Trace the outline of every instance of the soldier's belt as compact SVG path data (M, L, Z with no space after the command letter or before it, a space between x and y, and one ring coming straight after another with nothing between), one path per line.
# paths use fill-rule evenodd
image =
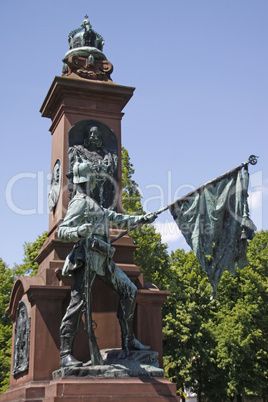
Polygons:
M98 252L106 255L110 258L114 258L113 257L115 250L116 249L106 242L100 239L93 236L90 239L90 243L89 245L91 249Z

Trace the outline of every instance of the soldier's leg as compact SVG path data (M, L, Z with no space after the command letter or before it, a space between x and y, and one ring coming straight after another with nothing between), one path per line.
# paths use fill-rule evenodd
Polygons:
M107 272L106 277L99 277L106 282L109 287L119 295L119 303L117 315L120 325L121 329L122 341L122 348L127 351L135 349L138 350L150 349L150 347L141 344L134 336L134 332L133 328L134 324L134 316L136 301L137 288L124 272L112 261L110 262L111 271Z
M81 263L81 267L73 272L74 276L74 281L73 286L71 292L71 297L70 302L65 315L62 320L60 329L61 343L61 350L60 354L61 358L60 365L61 367L74 366L81 366L82 362L77 361L72 355L73 351L73 344L74 338L78 330L79 325L83 311L84 307L84 267Z

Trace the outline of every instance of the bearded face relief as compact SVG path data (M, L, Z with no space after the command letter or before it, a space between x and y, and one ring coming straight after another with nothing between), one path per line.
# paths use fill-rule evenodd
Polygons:
M69 180L68 187L70 191L70 198L74 197L76 190L72 182L73 172L73 166L76 161L85 161L90 162L92 173L96 185L91 195L100 205L106 208L114 209L116 202L118 174L118 162L117 139L114 132L104 123L94 120L85 120L77 123L73 126L69 132L68 167L68 171L67 176Z
M61 171L62 173L61 163L60 159L57 159L55 163L53 168L51 182L50 191L48 196L48 200L49 210L54 213L56 208L56 207L59 197L61 185Z

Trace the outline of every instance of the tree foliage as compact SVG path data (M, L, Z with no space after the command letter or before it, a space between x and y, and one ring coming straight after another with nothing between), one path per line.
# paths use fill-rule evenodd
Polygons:
M31 243L31 242L27 243L26 241L23 246L24 250L24 256L23 263L19 265L16 266L16 275L19 276L29 275L30 276L34 276L37 274L38 270L38 264L35 260L40 250L47 238L47 236L48 232L46 231L41 235L39 235L35 241Z
M4 392L8 388L9 382L9 376L11 353L11 349L12 329L11 322L5 310L8 306L11 292L14 281L14 270L10 269L0 257L0 282L1 286L0 299L0 393Z
M163 329L165 373L171 380L177 384L178 389L182 394L185 389L190 389L201 397L207 387L208 369L211 374L214 367L214 362L211 348L214 342L212 334L210 330L210 324L214 317L215 311L215 301L211 297L211 288L207 276L202 270L193 252L186 253L184 250L179 249L171 253L170 261L173 279L170 286L171 294L164 306L163 315Z
M238 396L254 395L267 396L268 390L268 318L267 314L268 282L268 231L261 231L250 241L248 251L248 265L242 270L237 270L235 278L225 271L219 286L216 297L212 298L209 283L207 278L199 266L192 252L186 253L182 249L171 254L171 267L173 271L172 293L164 309L164 325L163 330L165 346L165 370L169 378L176 383L181 392L187 387L198 394L198 401L226 401Z
M121 151L122 169L122 207L123 213L128 213L143 214L144 212L141 201L141 195L139 191L137 183L135 181L132 177L135 172L133 165L130 161L129 153L123 146Z
M145 225L129 233L137 247L134 256L134 261L136 265L140 266L146 282L151 282L162 288L166 287L168 280L170 279L168 270L169 266L169 257L166 244L162 244L161 239L161 235L157 233L153 225L149 224ZM124 213L135 214L145 214L141 202L142 198L137 185L132 176L135 172L127 150L122 147L122 205Z
M267 313L268 295L268 231L261 231L249 242L248 253L248 265L241 271L237 270L234 279L229 273L225 273L219 286L218 293L219 310L214 325L214 331L217 342L216 350L218 367L223 371L226 380L228 396L241 395L253 395L268 396L268 317Z

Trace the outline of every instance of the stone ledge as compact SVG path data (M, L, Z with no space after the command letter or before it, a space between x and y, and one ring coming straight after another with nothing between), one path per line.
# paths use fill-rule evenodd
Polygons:
M163 377L164 374L162 369L158 367L158 353L153 351L131 351L130 355L126 358L122 349L106 349L101 351L102 357L105 365L93 366L90 361L86 363L81 367L65 367L53 372L53 380L65 377L103 377L107 378L122 377Z

